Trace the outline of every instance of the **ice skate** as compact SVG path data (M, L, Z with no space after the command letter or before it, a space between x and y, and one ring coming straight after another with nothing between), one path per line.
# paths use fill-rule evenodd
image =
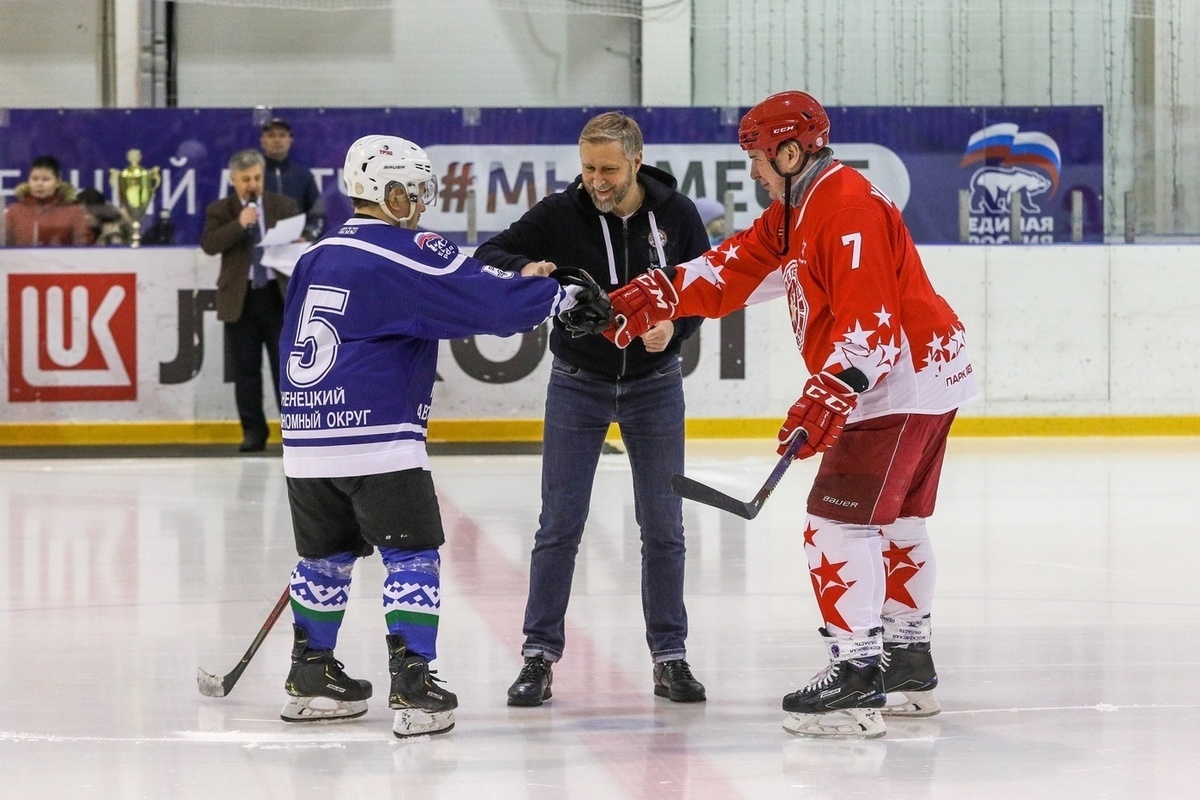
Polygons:
M883 715L901 717L928 717L938 714L941 709L933 691L938 681L928 642L903 644L885 642L882 669L884 690L887 695L887 704L882 711Z
M456 695L438 686L439 681L428 667L428 661L422 657L408 652L403 637L398 635L388 635L389 669L391 676L391 692L389 696L389 707L396 710L392 733L398 738L404 738L445 733L454 728L454 710L458 705Z
M884 656L875 654L833 660L804 687L783 698L782 708L788 714L782 726L789 732L804 736L874 738L885 735L886 729L880 711L886 703L881 666ZM839 650L840 644L821 629L831 656L848 654ZM869 651L872 645L865 642L860 648Z
M372 686L368 681L349 678L343 670L343 665L335 659L331 650L308 650L308 635L302 628L294 625L294 645L292 655L292 665L285 683L285 690L289 696L281 712L281 718L288 722L338 721L358 718L367 712L366 700L372 696Z

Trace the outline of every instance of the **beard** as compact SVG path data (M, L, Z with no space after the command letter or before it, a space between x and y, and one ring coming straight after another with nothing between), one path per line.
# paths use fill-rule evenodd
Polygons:
M633 186L636 179L636 173L631 169L626 179L622 184L614 186L611 198L606 201L602 201L597 198L597 191L592 184L585 182L585 188L597 209L602 213L611 213L617 206L621 204L628 195Z

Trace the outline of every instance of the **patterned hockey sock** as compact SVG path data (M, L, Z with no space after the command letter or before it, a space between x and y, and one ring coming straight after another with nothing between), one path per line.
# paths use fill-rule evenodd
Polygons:
M929 621L936 578L936 562L923 517L898 518L894 523L882 527L884 540L883 555L886 573L886 594L882 609L885 626L885 640L891 642L921 642L929 640Z
M292 573L290 586L291 606L296 624L309 635L309 650L333 650L336 645L339 629L346 609L353 565L357 557L350 553L338 553L323 559L301 559Z
M822 617L831 634L865 634L880 625L879 615L884 596L884 573L880 554L882 541L878 527L838 522L809 514L804 534L805 549L809 564L810 578Z
M436 642L440 611L440 557L437 549L419 550L403 550L379 548L387 573L383 589L383 603L388 633L402 636L409 651L431 661L436 657Z

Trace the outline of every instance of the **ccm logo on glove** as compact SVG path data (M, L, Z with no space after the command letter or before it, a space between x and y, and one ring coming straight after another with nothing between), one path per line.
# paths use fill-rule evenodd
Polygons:
M603 334L620 348L625 349L635 339L643 335L657 323L672 319L679 299L670 277L662 269L652 269L635 278L628 284L614 291L609 297L614 313L613 323Z
M820 373L811 377L805 386L802 395L790 409L785 422L779 431L778 438L781 443L777 450L780 455L784 455L791 440L803 429L807 435L807 440L796 452L795 458L803 459L827 450L832 446L844 428L848 416L857 405L857 395L851 387L838 378L827 373Z

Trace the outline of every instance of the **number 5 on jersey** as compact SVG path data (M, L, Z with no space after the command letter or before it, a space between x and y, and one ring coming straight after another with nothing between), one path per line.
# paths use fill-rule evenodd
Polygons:
M289 353L287 361L287 372L289 380L297 387L308 387L316 384L329 372L336 360L340 337L334 324L325 315L343 315L347 306L349 291L335 287L312 285L306 292L294 342L295 348Z

